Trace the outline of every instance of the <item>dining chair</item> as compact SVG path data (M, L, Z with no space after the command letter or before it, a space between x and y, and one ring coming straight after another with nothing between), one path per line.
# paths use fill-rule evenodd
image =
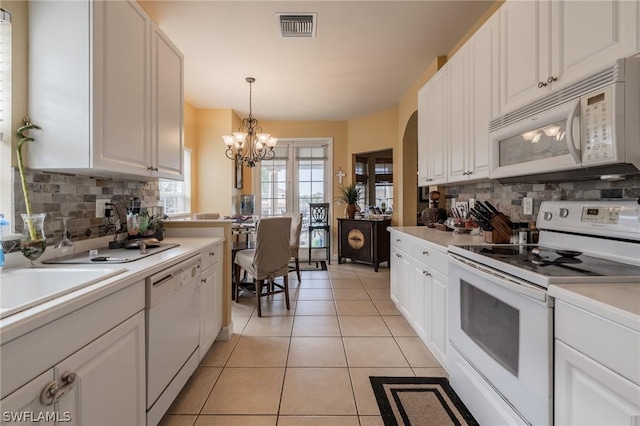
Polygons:
M329 265L331 256L330 251L330 239L331 235L329 217L329 203L310 203L309 205L310 213L308 230L309 240L309 264L311 264L311 255L312 249L317 249L322 248L326 250L326 258ZM319 232L323 232L320 236L320 244L316 246L313 246L313 242L314 230L316 234Z
M285 293L286 309L290 310L290 302L288 290L288 276L289 270L291 217L274 217L261 219L257 223L255 248L237 252L234 262L235 266L235 300L238 301L240 287L247 288L246 284L239 281L242 269L253 278L254 289L256 297L258 316L261 317L261 308L260 297L281 293ZM275 277L283 277L283 284L275 283ZM265 286L267 291L262 292Z
M290 248L290 258L295 258L295 267L291 268L290 266L290 271L295 270L297 274L298 282L301 282L301 274L299 264L299 255L300 239L302 224L302 214L290 212L287 212L282 216L291 218Z

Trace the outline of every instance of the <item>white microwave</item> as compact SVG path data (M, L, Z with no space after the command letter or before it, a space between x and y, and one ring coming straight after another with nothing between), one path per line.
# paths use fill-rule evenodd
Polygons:
M640 174L640 58L629 58L616 61L616 65L525 107L519 109L490 122L489 151L490 178L499 180L540 181L568 178L598 178L608 175Z

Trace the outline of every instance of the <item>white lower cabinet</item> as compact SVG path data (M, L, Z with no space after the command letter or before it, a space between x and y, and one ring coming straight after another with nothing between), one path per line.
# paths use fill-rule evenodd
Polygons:
M391 246L391 298L398 309L417 334L442 365L447 369L447 354L448 332L447 313L448 297L447 256L425 240L412 240L410 245L407 249L408 236L392 231ZM399 249L397 242L403 241L402 245L411 255Z
M144 313L140 312L87 345L17 390L2 400L2 422L26 422L26 424L67 424L72 425L93 424L116 425L142 425L146 422L145 399L145 353L144 340L145 326Z
M5 398L1 400L2 414L1 423L19 423L23 425L53 425L58 414L49 407L40 402L40 394L54 378L54 368L48 370Z
M640 425L640 335L637 331L560 300L556 300L554 315L555 321L554 421L555 425Z
M207 248L201 252L202 266L200 281L200 332L199 355L200 360L202 360L215 340L222 327L222 266L219 259L222 255L222 245L218 244Z
M65 360L55 367L55 378L62 383L66 375L73 374L77 375L75 381L69 385L71 389L58 400L58 411L62 416L69 414L69 425L101 424L120 425L144 424L146 420L145 399L145 349L144 342L145 328L144 313L140 312Z
M556 339L555 348L555 384L556 388L555 403L555 425L634 425L640 423L640 387L625 378L565 344Z
M411 310L410 306L411 302L411 272L412 258L406 253L392 246L391 249L391 297L398 309L407 320L411 323Z

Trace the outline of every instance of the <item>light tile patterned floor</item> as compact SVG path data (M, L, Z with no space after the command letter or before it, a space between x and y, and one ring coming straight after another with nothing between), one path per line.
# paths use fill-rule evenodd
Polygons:
M161 422L162 426L378 426L383 425L368 376L445 376L445 372L398 311L389 297L389 269L382 266L377 274L367 265L349 263L338 265L334 263L327 271L303 271L301 284L292 273L290 279L291 311L286 310L283 294L262 299L263 318L257 318L254 296L241 294L240 303L231 302L234 334L228 342L216 342Z

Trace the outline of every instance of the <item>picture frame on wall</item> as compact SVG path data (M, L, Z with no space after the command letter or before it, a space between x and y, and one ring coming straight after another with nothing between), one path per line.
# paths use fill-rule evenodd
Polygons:
M419 187L419 201L422 202L429 202L429 187L427 186L423 187Z
M235 181L235 185L236 189L243 189L242 162L241 160L236 158L235 163L236 161Z

